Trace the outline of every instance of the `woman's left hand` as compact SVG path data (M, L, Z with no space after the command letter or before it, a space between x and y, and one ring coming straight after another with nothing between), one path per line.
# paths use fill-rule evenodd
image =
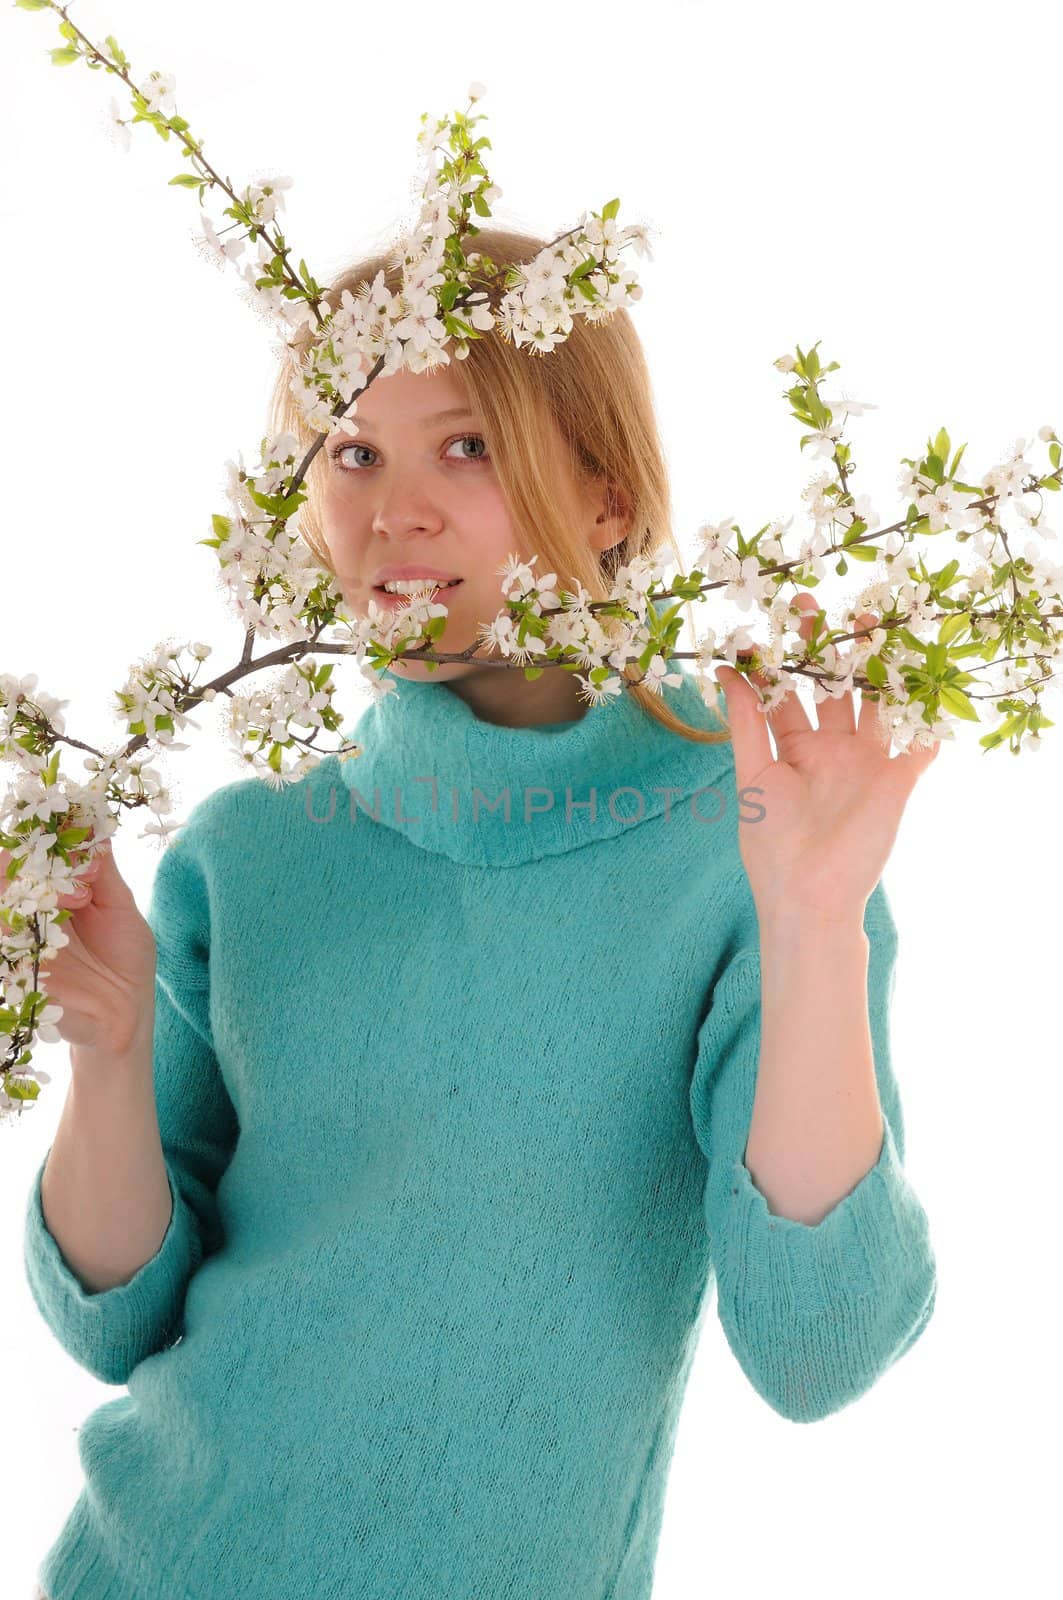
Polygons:
M760 920L783 911L841 923L862 919L865 905L881 876L897 834L904 807L916 783L936 757L941 742L889 756L890 743L878 722L878 703L862 697L858 719L854 713L853 691L816 702L818 727L813 727L795 690L770 715L760 711L757 693L741 674L725 664L716 674L724 690L733 741L738 791L753 788L749 803L759 803L766 814L759 820L739 821L740 847ZM809 639L818 603L805 591L796 600L808 614L800 623L801 636ZM876 626L878 617L866 611L857 618L856 627ZM769 722L779 755L773 757L768 730ZM766 688L762 674L752 674L754 681Z

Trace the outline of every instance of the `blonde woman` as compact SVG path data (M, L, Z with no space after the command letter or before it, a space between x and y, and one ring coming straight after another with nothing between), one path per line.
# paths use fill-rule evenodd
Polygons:
M72 1096L27 1216L26 1269L41 1313L75 1361L126 1392L89 1415L78 1439L87 1485L39 1572L50 1600L425 1600L648 1600L677 1418L711 1286L729 1347L764 1402L795 1423L814 1422L859 1398L914 1343L932 1315L937 1277L924 1211L903 1170L903 1121L887 1020L897 936L879 875L920 757L888 778L867 706L856 726L851 695L825 705L816 730L794 704L773 714L777 761L748 683L728 685L729 727L704 702L692 678L591 703L571 671L524 672L470 661L395 663L352 731L361 754L329 757L298 784L234 782L206 796L160 861L144 930L110 856L80 899L66 967ZM595 327L582 320L544 360L489 336L447 368L380 378L359 398L357 437L332 436L312 462L300 528L354 610L407 604L401 577L446 582L446 652L473 648L501 607L500 573L514 557L600 599L619 565L671 538L669 491L645 361L624 311ZM487 229L475 244L499 263L529 259L545 241ZM310 445L285 368L278 377L271 424ZM384 258L354 264L329 293L371 283ZM145 928L154 940L155 971L144 981Z

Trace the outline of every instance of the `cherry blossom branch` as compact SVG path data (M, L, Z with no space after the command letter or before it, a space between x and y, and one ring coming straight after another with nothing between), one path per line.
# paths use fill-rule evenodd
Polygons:
M291 383L313 442L297 465L294 434L263 439L255 473L228 462L229 512L214 514L210 539L245 636L239 662L203 685L194 679L211 646L158 647L115 694L130 737L118 752L101 752L66 733L59 703L28 679L0 676L0 755L21 770L0 811L0 847L12 855L0 887L0 1028L8 1037L7 1061L0 1065L0 1117L33 1102L48 1074L30 1068L34 1037L54 1043L58 1013L39 984L42 971L68 941L55 900L71 888L76 855L90 855L116 830L119 811L147 806L162 820L170 814L170 793L146 761L157 751L188 748L174 739L198 704L227 696L230 737L259 777L275 786L298 780L334 751L317 749L317 733L342 728L330 674L313 656L353 654L375 696L386 668L401 658L520 669L531 679L548 667L583 667L582 694L595 705L639 682L655 693L682 681L668 664L687 658L706 704L717 701L710 663L720 660L765 680L756 691L769 712L804 677L820 699L859 688L878 703L882 727L902 748L952 736L955 719L980 721L972 701L991 698L1005 720L979 741L987 752L1007 740L1013 753L1038 748L1045 718L1037 693L1063 655L1063 572L1030 542L1017 558L997 517L1009 504L1035 530L1044 520L1021 497L1061 489L1061 445L1051 428L1040 429L1054 471L1032 477L1023 442L977 484L963 482L945 429L904 466L905 518L882 530L866 496L852 497L852 458L834 416L862 415L867 403L821 397L819 347L781 356L774 365L794 378L785 396L805 432L799 444L834 464L804 491L814 529L790 558L777 522L746 538L731 518L703 527L696 567L665 582L661 551L634 555L603 600L511 556L501 571L504 606L475 643L456 653L436 649L448 616L428 585L395 613L370 602L367 617L351 618L330 574L319 568L297 530L307 468L332 433L356 436L356 396L384 373L465 359L472 341L490 333L544 356L567 337L577 314L599 322L642 296L635 275L618 261L625 246L650 254L644 227L617 227L618 199L559 234L529 262L503 267L464 245L501 191L489 180L471 107L485 91L472 83L468 110L443 120L422 115L418 142L426 163L420 215L395 252L403 289L392 294L382 274L333 305L302 260L296 273L280 228L270 231L291 180L278 177L237 190L210 165L173 105L174 79L154 71L138 87L113 36L101 51L53 0L15 0L23 9L57 11L63 45L50 53L57 66L79 60L117 76L133 95L133 122L148 122L165 141L174 135L196 170L169 180L203 197L216 188L231 202L224 212L246 234L224 242L204 215L203 240L221 262L234 265L250 241L259 259L239 270L285 333L313 319L316 334ZM821 608L807 640L798 631L801 612L780 591L818 586L832 557L836 575L883 555L888 577L864 588L847 620L869 609L880 619L874 628L833 629ZM743 626L708 631L694 651L678 650L681 607L722 590L722 598L767 617L774 637L758 645ZM917 536L947 532L974 546L982 565L961 577L958 558L933 571L910 548ZM58 770L62 744L85 752L92 777L81 785ZM992 689L969 695L974 676L960 662L978 656L982 673L1004 668ZM272 667L282 669L279 683L245 697L233 686ZM161 820L144 830L163 839L180 824ZM177 665L183 648L198 662L194 672ZM1006 587L1011 603L979 607ZM336 623L349 629L345 639L321 637ZM278 645L255 658L258 634Z

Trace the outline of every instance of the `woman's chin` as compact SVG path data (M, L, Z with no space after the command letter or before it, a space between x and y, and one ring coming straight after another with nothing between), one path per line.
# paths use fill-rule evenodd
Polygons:
M470 663L431 663L408 658L396 660L385 670L403 678L415 681L436 682L450 681L468 675L477 669Z

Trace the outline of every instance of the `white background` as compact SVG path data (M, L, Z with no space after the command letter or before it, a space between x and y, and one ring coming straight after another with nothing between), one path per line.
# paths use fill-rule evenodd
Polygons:
M773 360L799 343L843 364L826 388L879 406L846 430L858 463L853 490L870 492L884 524L899 517L898 468L944 423L979 476L1022 436L1039 471L1048 468L1038 426L1063 427L1058 251L1060 15L1052 5L773 5L450 9L410 2L397 12L342 3L137 6L130 0L79 0L72 14L93 39L116 33L140 82L152 67L176 74L178 106L214 163L239 185L268 171L293 176L283 231L321 281L411 212L420 113L464 108L469 81L483 80L499 220L551 236L618 194L621 220L657 229L652 263L628 254L646 289L633 314L650 362L674 484L679 544L692 557L698 525L733 514L747 531L801 509L799 491L821 464L800 449ZM935 1318L915 1348L860 1401L812 1428L788 1424L756 1397L709 1315L680 1426L659 1553L655 1600L735 1593L835 1600L955 1592L1045 1594L1052 1587L1048 1519L1058 1500L1057 1192L1060 1066L1058 821L1063 771L1063 697L1048 696L1052 728L1039 755L983 754L968 723L913 795L885 879L901 934L892 1036L907 1125L908 1172L929 1214L941 1281ZM241 449L251 465L264 426L275 336L241 299L238 272L216 270L195 251L196 195L168 186L180 153L141 124L123 155L103 127L113 77L49 64L56 19L6 8L0 15L5 453L0 671L37 674L45 690L67 700L67 730L99 746L119 741L106 697L161 638L212 642L218 671L237 656L241 636L216 587L209 515L224 508L223 463ZM0 1448L6 1502L3 1593L21 1598L81 1488L76 1431L89 1411L117 1394L74 1365L42 1322L22 1275L22 1217L31 1179L54 1135L69 1075L65 1044L36 1047L53 1083L0 1149L6 1412ZM166 760L180 819L208 790L243 774L206 713L189 750ZM138 836L143 812L123 823L116 859L146 906L159 846ZM828 591L839 605L876 572L862 565ZM1063 527L1063 496L1046 498L1049 521ZM363 703L347 693L350 726Z

